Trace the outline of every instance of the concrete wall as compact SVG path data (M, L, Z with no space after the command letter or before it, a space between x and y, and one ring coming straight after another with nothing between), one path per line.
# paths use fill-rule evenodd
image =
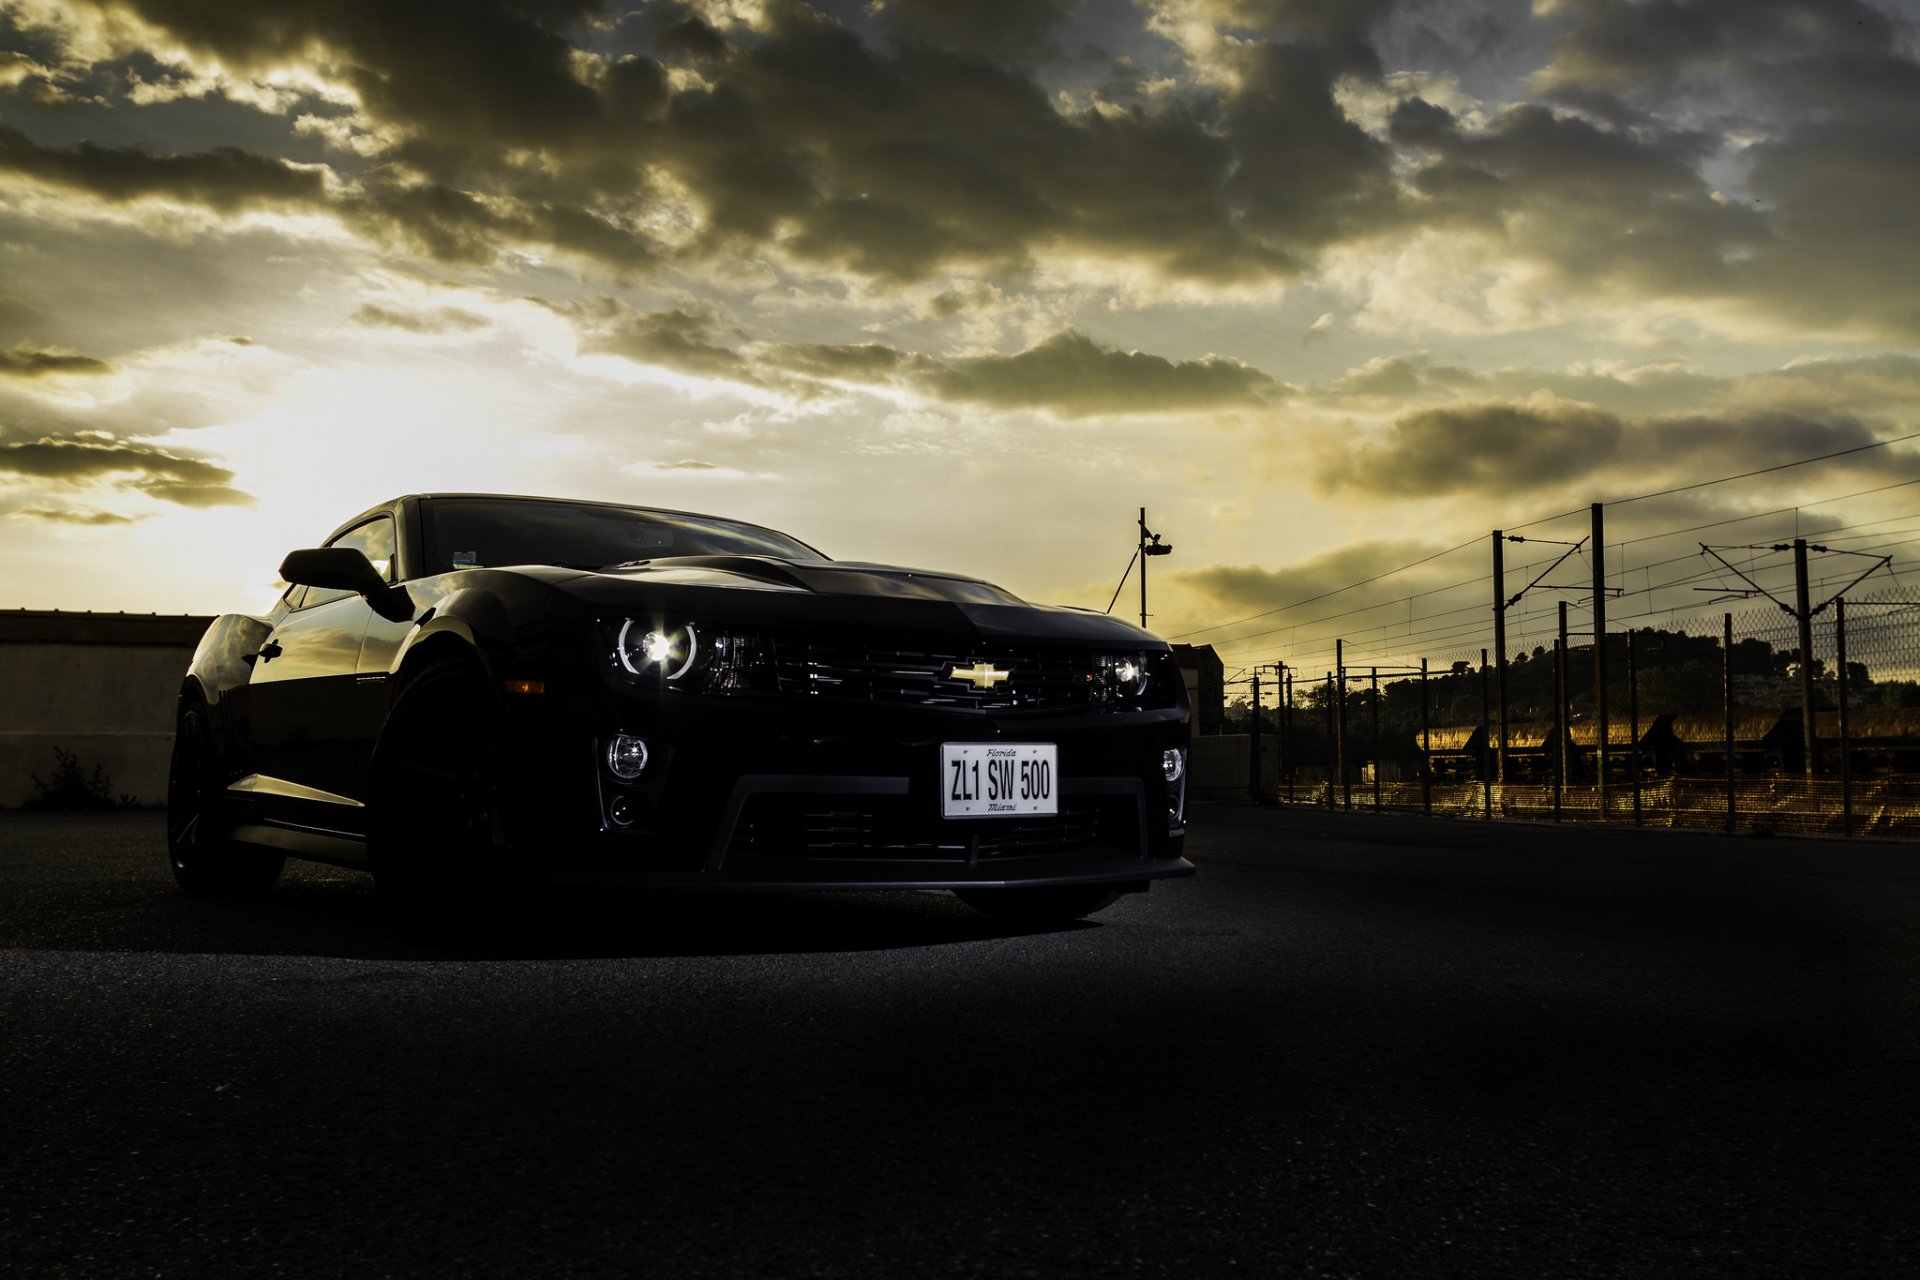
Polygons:
M129 795L144 803L160 803L164 798L176 696L192 655L193 645L0 643L0 805L16 807L35 795L31 774L52 781L56 747L76 754L83 770L102 766L114 796Z
M1189 754L1190 786L1195 795L1214 796L1229 794L1245 795L1248 787L1250 735L1201 735L1192 739ZM1273 734L1262 734L1262 785L1272 794L1279 783L1278 743Z

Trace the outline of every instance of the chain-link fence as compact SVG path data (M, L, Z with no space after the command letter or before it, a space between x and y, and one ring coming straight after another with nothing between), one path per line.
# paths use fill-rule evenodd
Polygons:
M1357 666L1341 657L1325 674L1268 668L1260 715L1242 717L1260 743L1247 787L1264 798L1299 804L1410 809L1443 814L1746 830L1920 836L1920 592L1899 590L1834 601L1806 618L1775 608L1699 615L1663 625L1609 631L1597 656L1592 635L1570 635L1499 657L1481 648L1433 655L1392 666Z

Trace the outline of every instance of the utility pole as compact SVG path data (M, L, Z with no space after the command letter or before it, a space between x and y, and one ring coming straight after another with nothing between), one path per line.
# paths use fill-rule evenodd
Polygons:
M1326 675L1326 728L1329 753L1329 764L1327 786L1327 806L1331 812L1335 807L1335 792L1334 761L1337 755L1337 722L1335 710L1335 683L1333 674L1330 670Z
M1260 668L1256 665L1252 670L1251 698L1252 702L1252 715L1249 744L1249 768L1248 791L1250 801L1257 805L1260 800L1262 729L1260 719Z
M1790 546L1783 543L1770 547L1775 552L1793 551L1795 573L1795 605L1789 605L1731 563L1714 548L1701 543L1702 553L1711 556L1753 590L1736 593L1746 595L1764 595L1784 611L1794 616L1797 623L1800 673L1804 767L1804 774L1810 778L1820 772L1814 696L1814 665L1811 621L1813 614L1840 600L1844 594L1873 573L1890 565L1892 557L1857 551L1850 552L1806 543L1805 539L1796 538ZM1807 555L1809 551L1860 556L1875 562L1816 608L1810 606ZM1732 636L1729 627L1726 640L1729 691L1731 687Z
M1145 507L1140 507L1139 512L1137 557L1140 569L1140 625L1144 630L1147 626L1148 613L1147 602L1147 561L1149 557L1171 554L1173 547L1171 543L1162 543L1160 535L1149 531L1145 521Z
M1139 508L1139 540L1138 547L1140 575L1140 625L1144 630L1147 625L1148 614L1147 601L1147 564L1146 560L1147 528L1145 521L1145 506Z
M1600 821L1605 823L1608 811L1609 719L1608 710L1606 644L1607 630L1603 503L1591 503L1591 544L1592 548L1595 709L1597 735L1597 796Z
M1561 656L1556 678L1556 730L1558 738L1559 782L1562 789L1571 783L1571 736L1569 720L1570 656L1567 604L1563 598L1558 603L1558 643Z
M1495 760L1494 780L1505 782L1508 760L1507 650L1505 619L1506 604L1504 588L1504 533L1495 529L1492 533L1494 634L1496 673L1496 724L1498 733Z
M1276 663L1276 690L1280 697L1278 720L1280 777L1284 779L1286 800L1291 803L1293 799L1293 765L1290 721L1293 683L1293 672L1283 663Z
M1343 808L1351 810L1351 788L1346 759L1346 739L1347 717L1343 639L1336 639L1336 668L1337 692L1335 751L1338 769Z
M1803 722L1803 745L1806 776L1811 777L1817 773L1817 737L1815 720L1811 618L1808 575L1807 542L1802 538L1795 538L1793 545L1796 585L1796 596ZM1732 645L1729 632L1728 645Z

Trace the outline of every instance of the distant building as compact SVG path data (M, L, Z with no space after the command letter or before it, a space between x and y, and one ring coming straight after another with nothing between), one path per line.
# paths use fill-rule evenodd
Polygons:
M1199 735L1220 734L1224 727L1224 663L1211 645L1189 645L1175 643L1171 648L1184 676L1193 716L1193 731Z
M7 712L0 720L0 806L18 806L34 796L33 774L48 780L56 769L55 748L73 754L85 772L99 765L114 794L153 804L163 799L178 695L194 648L213 618L200 616L17 610L0 612L0 704Z

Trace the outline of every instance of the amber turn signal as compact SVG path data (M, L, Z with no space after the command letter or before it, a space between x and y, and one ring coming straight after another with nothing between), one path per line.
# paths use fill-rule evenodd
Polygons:
M506 691L513 694L532 695L539 695L545 692L545 681L529 679L509 679L504 682Z

